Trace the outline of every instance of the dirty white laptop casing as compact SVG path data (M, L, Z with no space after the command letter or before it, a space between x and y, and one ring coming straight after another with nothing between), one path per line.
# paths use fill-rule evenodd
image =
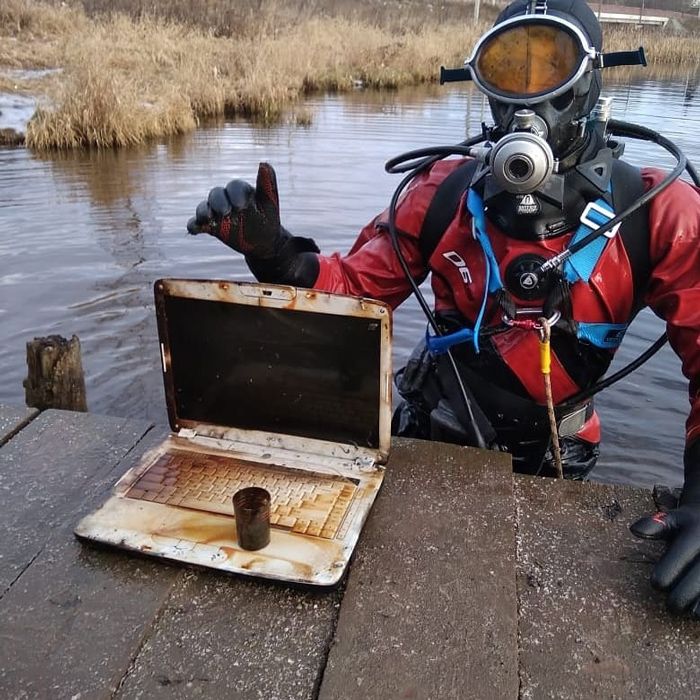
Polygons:
M390 445L391 389L391 311L382 302L276 285L171 279L156 281L155 294L167 408L173 433L119 480L105 504L80 522L75 531L78 537L180 562L241 574L322 586L340 581L381 483ZM232 504L230 515L131 498L128 491L159 459L173 450L224 456L260 465L263 477L267 466L291 469L305 478L311 473L354 484L354 495L333 538L300 534L278 524L272 525L270 545L251 552L238 547Z

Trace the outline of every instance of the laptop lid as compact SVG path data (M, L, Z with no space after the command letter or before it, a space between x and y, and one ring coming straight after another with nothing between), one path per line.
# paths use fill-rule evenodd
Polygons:
M200 435L254 444L270 443L278 447L383 463L389 454L391 410L391 312L383 302L285 286L202 280L164 279L155 283L156 309L169 423L173 431L193 431Z

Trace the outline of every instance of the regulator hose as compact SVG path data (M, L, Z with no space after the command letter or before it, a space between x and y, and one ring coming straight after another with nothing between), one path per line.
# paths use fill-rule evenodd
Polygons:
M422 310L435 334L439 336L442 332L411 271L400 248L399 236L396 226L396 209L399 198L410 182L436 162L452 155L469 156L469 147L484 140L484 137L480 136L453 146L424 148L408 152L388 161L385 166L385 170L390 173L399 173L408 172L395 190L390 202L388 212L388 229L393 247L403 271ZM472 426L478 447L484 449L489 448L478 425L470 399L451 351L448 349L446 354L455 377L464 406Z
M650 129L622 121L610 119L608 123L608 131L613 135L627 136L641 140L653 141L671 153L676 159L677 163L670 173L661 181L648 190L626 209L569 247L561 253L548 260L540 266L539 273L543 274L558 267L574 254L601 236L607 233L669 186L686 170L688 163L685 155L673 142ZM691 177L695 169L691 167Z
M655 143L671 153L677 160L676 167L665 179L649 190L624 212L619 218L623 218L639 208L667 187L685 171L689 174L694 184L700 188L700 178L694 166L674 143L651 129L627 122L611 119L608 123L608 129L611 134ZM571 407L591 398L601 391L626 377L650 359L664 346L668 339L665 331L651 346L631 362L609 377L601 380L590 387L569 398L562 406ZM577 250L604 233L615 224L613 219L582 240L580 245L572 245L571 249Z

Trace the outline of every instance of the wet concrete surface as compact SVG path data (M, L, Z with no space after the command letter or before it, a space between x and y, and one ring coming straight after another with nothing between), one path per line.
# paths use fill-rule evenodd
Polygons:
M314 698L332 636L340 602L340 591L320 593L168 565L156 559L137 557L116 550L91 546L75 540L72 530L78 520L100 504L116 479L168 433L165 429L150 431L146 422L54 410L45 412L0 449L0 520L5 536L0 545L3 576L0 591L0 697L159 697ZM11 415L12 409L4 406L4 414Z
M334 643L328 659L320 694L321 700L383 698L504 698L517 696L517 606L514 570L515 547L510 456L500 453L485 453L449 445L419 441L397 440L393 444L384 484L356 550L347 583Z
M520 654L521 698L575 698L587 697L624 698L656 697L673 698L696 697L700 686L700 623L670 615L664 608L663 596L652 589L648 577L661 549L659 544L635 539L629 531L629 524L645 513L655 510L650 492L629 487L518 477L514 478L518 528L517 570L520 612Z
M265 582L244 580L213 573L187 570L178 580L161 611L157 624L135 659L116 694L117 698L157 698L228 697L243 700L304 700L314 698L332 638L341 599L340 591L318 593Z
M0 404L0 445L4 444L10 437L20 430L34 417L38 414L38 410L33 408L21 407L7 406Z
M4 534L1 546L0 613L0 687L3 697L105 697L116 689L173 581L181 572L119 553L84 548L73 536L72 529L80 513L95 507L115 479L114 471L144 439L151 426L145 422L53 410L44 412L0 449L0 525Z
M660 548L631 537L627 525L653 506L649 492L633 488L511 477L508 456L435 443L396 440L384 484L358 545L345 585L334 591L312 591L165 564L161 561L81 544L71 534L75 523L104 499L112 483L167 432L144 422L62 411L46 411L27 424L25 409L1 406L0 419L4 431L22 428L0 448L0 572L0 695L7 698L84 697L388 698L583 698L694 697L700 684L700 624L666 614L662 597L652 590L647 577Z
M0 528L5 534L2 546L2 566L0 570L0 594L34 561L58 528L74 518L84 500L105 489L111 480L111 472L150 428L150 424L140 421L55 410L50 410L42 413L5 444L0 451L0 493L2 500L0 511Z

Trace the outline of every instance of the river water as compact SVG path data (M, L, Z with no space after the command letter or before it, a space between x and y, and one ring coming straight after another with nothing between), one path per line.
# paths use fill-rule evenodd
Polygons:
M399 177L385 174L382 163L395 154L422 146L454 143L478 132L481 121L490 118L483 98L469 87L435 88L378 93L359 90L349 95L316 96L303 106L313 114L312 126L301 127L291 123L266 129L241 121L219 122L180 138L142 148L63 155L36 155L24 149L0 149L0 335L0 402L24 404L25 342L36 336L76 334L81 339L90 411L166 422L152 295L153 281L161 277L252 279L242 259L211 237L188 237L184 224L211 187L237 177L254 179L259 160L269 160L278 172L283 222L294 233L313 237L324 252L347 251L361 226L386 206ZM604 429L600 463L593 475L600 480L639 484L680 483L684 425L688 405L686 382L675 354L667 347L629 378L603 393L597 401ZM624 83L607 86L605 93L614 97L614 116L655 128L677 142L694 162L700 165L700 102L697 77L680 76L671 80ZM395 314L395 367L399 367L426 326L416 303L410 299ZM634 358L664 330L662 322L644 311L632 326L613 367ZM631 142L625 156L635 164L671 165L672 159L657 147Z

